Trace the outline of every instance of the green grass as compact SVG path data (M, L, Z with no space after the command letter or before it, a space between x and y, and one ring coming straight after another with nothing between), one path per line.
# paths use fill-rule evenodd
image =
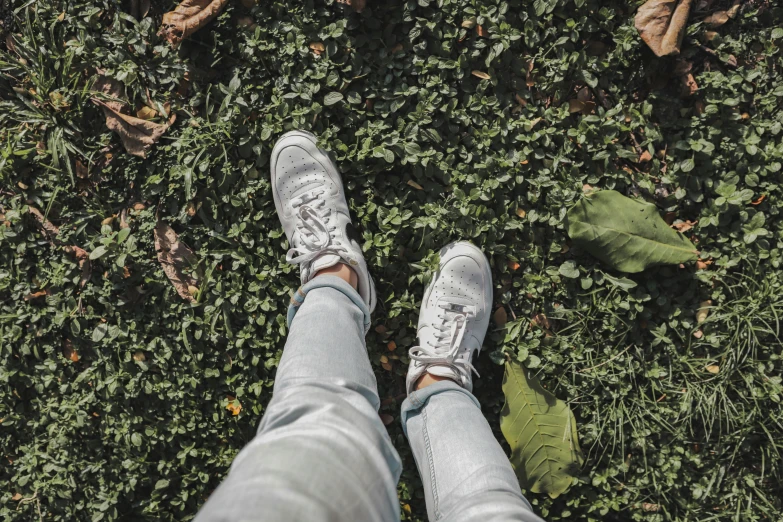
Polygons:
M182 520L190 518L222 479L236 453L251 439L268 400L285 338L285 306L299 279L296 268L284 263L285 242L269 191L268 157L276 137L293 127L313 130L339 163L381 300L367 342L392 436L405 464L399 495L406 520L426 519L420 481L398 421L408 349L414 341L418 302L441 245L461 237L478 243L492 260L497 306L505 306L509 323L490 326L475 393L500 440L502 361L515 356L574 411L586 463L575 485L558 499L529 494L535 509L548 520L780 521L783 510L783 358L779 321L783 308L781 181L783 110L783 9L775 2L748 0L736 19L715 30L691 19L681 58L692 63L698 93L682 98L673 58L654 58L633 29L634 4L590 0L374 2L360 15L326 1L231 3L220 16L174 51L156 35L161 17L174 3L154 0L148 17L136 23L117 1L14 3L13 38L0 42L0 239L0 516L5 520ZM582 197L585 184L653 202L668 219L699 221L687 234L711 264L662 267L629 276L614 272L571 244L563 224L566 210ZM144 160L126 154L90 97L97 68L125 84L131 107L169 102L178 119ZM158 217L168 221L199 257L204 276L197 305L180 300L156 260L152 232ZM37 208L61 229L57 240L93 252L103 241L109 245L82 289L77 261L48 240L27 207ZM594 114L570 113L568 101L586 86L596 102ZM122 244L115 239L123 215L132 232ZM472 17L488 32L483 38L461 24ZM705 299L714 305L701 325L695 315ZM238 417L225 409L231 396L243 405ZM323 41L326 52L317 57L308 46ZM729 0L714 0L710 11L727 7ZM381 368L383 355L391 356L392 371Z

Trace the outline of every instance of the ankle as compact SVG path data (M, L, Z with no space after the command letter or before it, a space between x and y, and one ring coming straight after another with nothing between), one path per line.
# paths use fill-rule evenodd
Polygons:
M426 387L441 381L448 380L455 382L454 380L447 377L435 376L425 372L416 382L414 386L414 390L419 390Z
M350 267L343 263L338 263L335 265L318 271L313 277L317 277L323 275L330 275L338 277L350 284L354 289L358 290L358 274Z

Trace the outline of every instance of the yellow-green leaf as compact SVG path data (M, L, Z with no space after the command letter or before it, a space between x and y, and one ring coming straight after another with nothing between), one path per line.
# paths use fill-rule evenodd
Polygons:
M554 498L565 492L571 485L583 462L583 457L578 442L575 419L568 405L543 388L537 379L527 375L526 371L519 363L508 361L506 365L503 386L506 402L501 413L501 431L511 447L511 462L522 486L535 493L545 493Z

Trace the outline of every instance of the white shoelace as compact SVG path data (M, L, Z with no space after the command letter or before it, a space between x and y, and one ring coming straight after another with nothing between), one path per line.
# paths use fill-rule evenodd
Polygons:
M325 207L325 200L320 197L324 194L323 188L306 193L292 201L292 207L297 210L299 219L297 226L300 240L300 244L289 249L286 256L286 262L294 264L301 264L304 271L309 272L309 265L316 259L325 254L332 254L342 257L349 251L333 236L336 229L336 223L330 223L331 209Z
M409 351L410 358L428 366L435 365L445 365L458 371L462 370L475 373L477 377L479 375L470 360L469 354L467 358L459 358L461 344L467 329L468 320L475 317L475 307L450 303L445 303L438 306L446 311L441 324L430 324L429 326L435 330L435 344L428 342L424 345L412 347Z

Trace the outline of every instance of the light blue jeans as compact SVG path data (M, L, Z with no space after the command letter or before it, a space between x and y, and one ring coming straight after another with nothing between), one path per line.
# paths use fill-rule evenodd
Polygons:
M380 402L364 339L370 324L370 313L355 289L335 276L317 276L294 295L289 313L289 334L276 376L274 392L255 437L237 456L227 477L197 515L196 522L234 521L295 522L345 521L349 522L398 521L400 505L395 488L401 472L401 461L378 414ZM507 457L493 435L474 396L451 381L442 381L411 394L402 405L401 419L421 476L430 521L504 521L541 522L523 496Z

